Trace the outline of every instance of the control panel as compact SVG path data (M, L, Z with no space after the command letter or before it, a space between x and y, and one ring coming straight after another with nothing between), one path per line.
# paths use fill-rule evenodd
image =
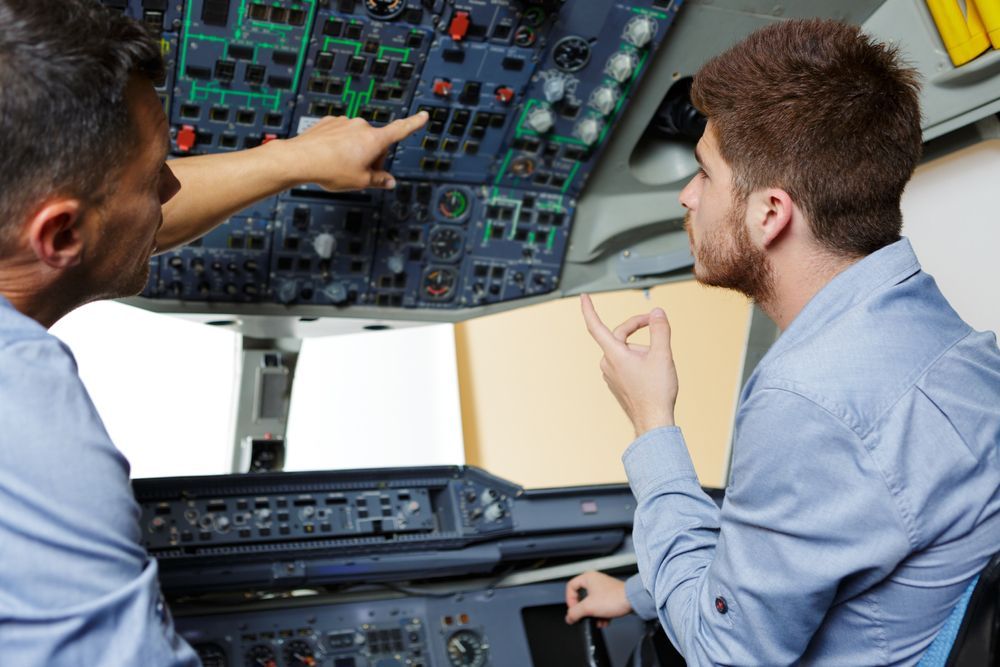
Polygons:
M495 571L501 563L567 555L601 555L620 546L631 528L633 497L625 485L550 491L528 491L476 468L458 466L303 473L259 473L240 475L134 480L134 490L142 510L140 522L145 549L159 561L163 588L167 591L225 589L235 586L268 589L343 582L400 580L412 577L416 570L423 579Z
M568 626L563 622L565 581L556 581L509 588L471 587L450 593L437 590L425 595L375 595L363 600L323 596L268 604L266 609L254 611L252 604L211 612L191 606L173 605L177 629L197 651L205 667L480 667L560 667L589 665L583 625ZM643 634L642 620L630 615L617 620L601 633L612 664L622 665ZM537 655L536 642L557 646L558 660Z
M144 297L157 301L236 304L320 307L331 314L359 307L457 310L547 294L558 288L581 192L674 18L679 3L670 0L134 0L102 0L140 20L159 35L169 72L157 85L169 119L173 154L179 156L237 151L303 133L326 116L360 117L378 126L424 109L431 115L427 127L392 149L385 162L399 182L396 190L335 194L307 185L255 204L188 246L154 258Z

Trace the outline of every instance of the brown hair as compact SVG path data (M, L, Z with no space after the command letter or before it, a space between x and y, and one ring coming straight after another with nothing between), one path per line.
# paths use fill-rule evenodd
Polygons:
M785 20L757 31L705 64L693 79L692 101L711 121L722 157L733 170L735 195L743 199L756 189L778 187L786 191L804 212L818 241L837 254L861 257L899 239L902 222L899 199L922 153L918 73L902 64L896 48L873 41L857 27L829 20Z

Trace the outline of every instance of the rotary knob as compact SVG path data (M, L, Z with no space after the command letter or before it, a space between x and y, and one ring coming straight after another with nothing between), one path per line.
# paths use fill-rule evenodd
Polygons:
M483 516L484 519L489 522L494 522L499 520L505 516L505 511L500 503L495 503L488 506L484 509Z
M404 273L406 264L404 257L398 254L394 254L388 258L387 263L388 268L393 274L398 275Z
M553 112L548 107L535 107L528 115L525 122L528 128L540 134L543 134L551 130L555 122L555 118Z
M331 258L336 247L336 240L332 234L328 233L321 233L314 239L313 244L314 249L318 256L323 259L329 259Z
M323 292L330 300L334 304L340 304L346 302L348 295L348 291L345 285L342 282L336 281L330 283L323 288ZM306 510L312 510L312 507L307 507Z
M544 95L547 101L551 103L556 103L564 98L566 90L566 82L564 78L560 76L556 76L545 81L543 88Z
M576 136L588 146L594 145L599 139L605 123L600 119L595 117L589 117L580 121L577 125L575 131Z
M619 99L620 95L617 89L611 86L604 85L597 88L593 91L589 102L590 106L599 111L602 115L607 116L613 112Z
M637 16L627 23L624 30L623 37L625 40L638 48L642 48L648 44L654 37L658 27L657 21L647 16Z
M277 297L280 302L285 304L290 303L296 299L299 290L297 281L292 280L282 281L277 289Z
M632 76L635 70L637 63L637 59L634 53L622 51L619 51L610 57L606 65L605 72L612 78L620 83L628 81Z

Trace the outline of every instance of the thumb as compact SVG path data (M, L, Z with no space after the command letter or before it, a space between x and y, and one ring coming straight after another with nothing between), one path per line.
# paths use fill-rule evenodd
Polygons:
M566 616L566 622L569 624L574 624L582 619L593 615L591 609L591 604L587 599L569 607Z
M650 313L648 326L650 331L650 347L651 351L670 354L670 326L665 312L660 308L656 308Z
M370 183L369 187L385 189L394 189L396 186L395 178L388 172L375 170L370 173Z

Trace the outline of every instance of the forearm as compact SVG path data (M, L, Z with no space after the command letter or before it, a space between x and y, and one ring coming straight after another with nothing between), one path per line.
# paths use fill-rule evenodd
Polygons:
M164 222L157 236L157 246L162 253L198 238L231 216L258 201L299 184L294 168L287 160L284 142L274 141L253 149L231 153L224 153L176 159L168 163L181 185L180 192L163 207Z

